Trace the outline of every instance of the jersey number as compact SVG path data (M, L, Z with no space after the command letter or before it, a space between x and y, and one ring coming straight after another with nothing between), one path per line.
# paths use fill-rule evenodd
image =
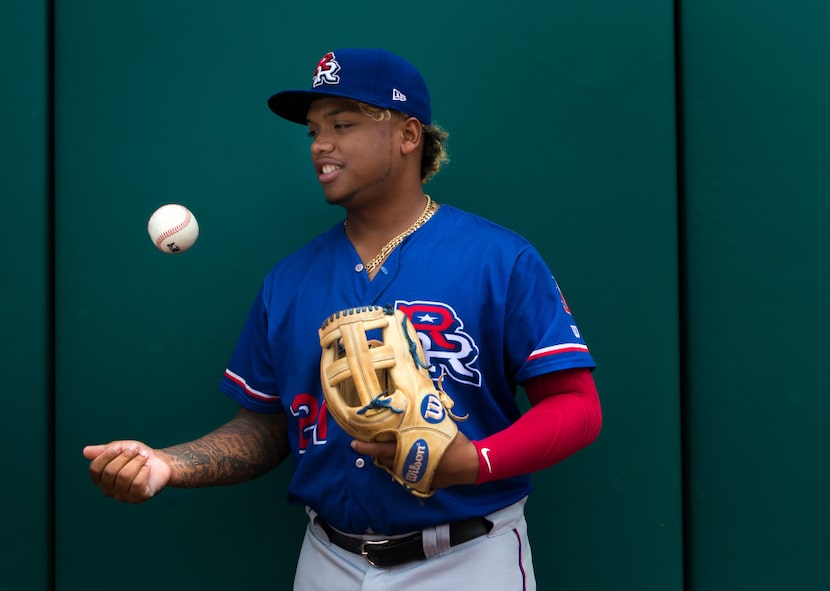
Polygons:
M309 445L322 445L326 443L327 433L327 409L325 401L319 404L317 399L309 394L305 393L295 396L291 406L291 413L298 419L299 429L299 453L303 454Z

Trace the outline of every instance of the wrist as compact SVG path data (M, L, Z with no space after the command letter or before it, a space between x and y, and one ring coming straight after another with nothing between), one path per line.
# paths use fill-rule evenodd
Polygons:
M200 484L196 483L195 468L192 459L183 448L182 444L158 450L155 450L156 458L162 462L167 468L169 472L169 477L165 485L176 488L191 488Z
M492 463L491 454L492 450L482 441L471 441L476 451L476 458L477 466L474 484L478 485L495 480Z
M478 461L476 448L460 431L455 440L447 449L441 460L433 481L433 488L445 488L450 486L475 484L478 473Z

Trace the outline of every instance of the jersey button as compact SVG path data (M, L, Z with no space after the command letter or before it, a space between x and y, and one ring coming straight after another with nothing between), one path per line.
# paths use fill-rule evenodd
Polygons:
M354 268L357 273L362 272L364 268L363 264L359 263L358 263Z
M358 458L355 460L355 464L357 468L362 468L365 466L365 462L363 458Z

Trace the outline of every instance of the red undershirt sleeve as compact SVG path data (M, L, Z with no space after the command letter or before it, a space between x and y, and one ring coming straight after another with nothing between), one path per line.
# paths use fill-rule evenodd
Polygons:
M509 427L481 440L472 442L478 450L479 470L476 485L539 471L563 460L593 442L598 436L602 422L600 402L590 369L586 368L576 368L543 375L530 380L524 385L532 407Z

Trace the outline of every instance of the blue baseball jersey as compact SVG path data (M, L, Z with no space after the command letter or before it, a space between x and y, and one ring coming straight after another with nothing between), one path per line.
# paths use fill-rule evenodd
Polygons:
M246 408L260 413L286 413L294 471L287 495L289 502L311 506L323 519L344 532L400 534L472 516L485 515L517 501L530 492L530 475L474 486L457 486L439 490L427 500L410 494L368 458L356 454L349 445L352 438L328 416L321 387L319 327L331 313L356 306L389 304L405 312L417 330L434 379L443 375L443 388L455 402L454 413L470 417L457 425L466 436L475 441L508 427L521 415L516 400L516 386L536 376L575 367L594 367L594 362L550 270L536 250L523 237L482 218L444 204L430 220L393 251L371 282L341 223L278 263L263 281L219 388Z

